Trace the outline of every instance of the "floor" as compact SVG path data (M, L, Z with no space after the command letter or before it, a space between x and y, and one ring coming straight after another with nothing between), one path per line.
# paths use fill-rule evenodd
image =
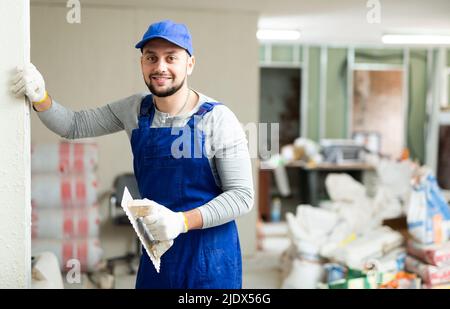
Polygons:
M287 236L287 228L285 223L275 223L273 224L261 224L260 229L261 236L259 244L259 249L253 257L243 257L243 288L248 289L277 289L281 287L282 280L281 275L281 255L285 249L289 246L290 242Z

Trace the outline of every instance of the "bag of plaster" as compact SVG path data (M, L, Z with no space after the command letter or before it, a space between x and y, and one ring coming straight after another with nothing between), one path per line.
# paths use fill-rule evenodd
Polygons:
M405 266L407 271L415 273L419 275L423 280L425 284L434 285L448 283L450 282L450 266L445 266L439 267L423 263L419 260L411 256L406 256Z
M412 255L429 264L434 265L440 267L445 265L450 266L450 242L440 245L433 244L431 245L426 245L418 243L410 239L407 244L407 252Z
M318 285L323 279L325 272L322 264L318 262L315 262L304 259L294 259L293 261L292 268L289 274L285 279L282 284L281 289L316 289Z
M435 177L428 171L426 174L422 176L419 183L413 186L407 216L408 230L411 236L418 242L425 244L440 244L450 240L450 209L441 192L437 184Z
M331 200L335 202L356 202L366 199L366 189L363 184L362 184L349 175L344 173L332 173L327 176L325 182L327 192Z

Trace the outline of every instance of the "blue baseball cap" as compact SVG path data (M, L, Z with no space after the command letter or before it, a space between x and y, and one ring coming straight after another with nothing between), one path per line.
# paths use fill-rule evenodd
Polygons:
M143 36L142 40L138 43L137 43L135 47L142 50L146 43L153 39L158 38L164 39L186 50L191 57L193 54L192 39L188 29L185 24L178 24L170 20L164 20L159 22L151 24L148 29Z

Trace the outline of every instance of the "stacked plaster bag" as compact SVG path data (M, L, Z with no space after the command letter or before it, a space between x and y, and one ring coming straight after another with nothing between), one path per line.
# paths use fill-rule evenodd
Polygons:
M418 182L413 185L413 189L410 200L409 208L407 214L408 231L415 241L425 244L441 244L447 242L450 237L450 211L449 206L445 200L437 184L436 179L429 171L425 171L425 174L420 177Z
M379 206L390 199L383 199L383 203L379 200L375 201L367 196L366 189L363 185L355 180L349 174L329 174L325 182L331 201L327 203L326 207L334 211L339 219L336 224L327 240L321 247L320 254L331 261L340 263L354 269L362 270L366 262L376 259L379 261L383 261L395 250L403 244L403 238L401 234L382 225L383 209ZM391 259L395 262L396 256Z
M59 262L62 271L69 271L74 261L79 261L81 271L95 271L101 259L103 251L100 246L99 235L100 216L97 201L97 183L96 170L98 162L98 149L95 143L81 143L61 142L54 144L43 144L33 145L31 158L32 164L31 190L32 204L32 254L37 255L44 251L49 251L55 254Z
M321 246L321 255L331 260L340 260L344 252L345 245L351 242L360 236L375 229L382 223L370 200L367 196L365 187L347 174L329 174L325 182L328 194L331 200L326 207L334 212L338 217L338 221L326 243Z
M435 244L427 245L421 244L412 240L408 241L407 249L408 255L406 259L407 266L409 271L412 271L420 275L425 284L424 286L428 288L434 288L445 283L450 286L450 242L442 244Z
M312 207L308 205L301 205L297 207L296 216L288 212L286 216L288 224L288 230L291 241L291 245L284 254L284 270L282 288L311 289L317 288L318 284L322 281L325 272L322 259L320 256L320 249L322 244L326 242L338 219L335 213L316 207Z
M441 284L450 283L450 251L449 247L450 231L450 209L441 192L434 176L427 170L423 170L417 182L413 186L413 190L407 215L408 230L413 239L408 241L407 250L409 255L406 258L406 269L419 275L422 279L427 287L431 287Z
M408 160L397 162L385 159L381 159L376 166L377 177L378 179L377 189L374 198L374 205L377 211L380 215L382 219L386 219L397 218L405 214L406 203L409 199L411 192L411 178L415 165Z

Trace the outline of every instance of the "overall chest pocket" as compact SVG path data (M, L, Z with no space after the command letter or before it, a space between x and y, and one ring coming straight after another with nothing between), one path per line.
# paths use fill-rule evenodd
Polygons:
M184 168L181 160L173 158L171 155L157 154L159 155L148 155L144 156L144 172L150 184L148 188L149 197L159 203L174 210L181 205L182 194L183 186Z

